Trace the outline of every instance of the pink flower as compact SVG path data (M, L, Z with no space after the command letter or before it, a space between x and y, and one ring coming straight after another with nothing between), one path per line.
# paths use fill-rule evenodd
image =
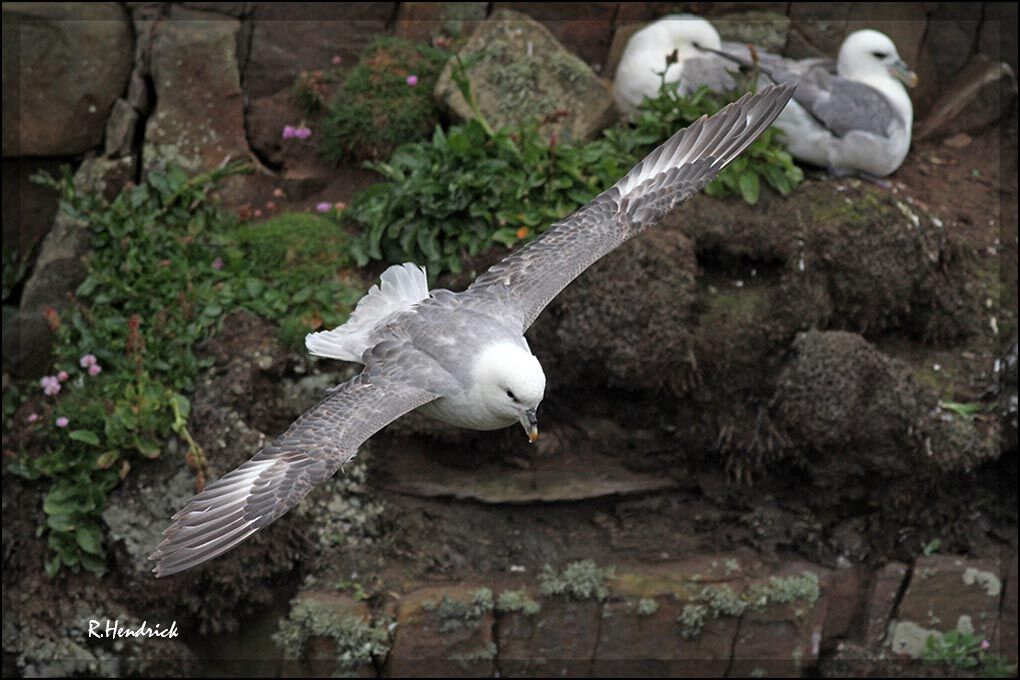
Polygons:
M307 139L312 135L312 130L305 126L301 126L294 131L294 136L302 140Z
M102 367L98 364L94 364L88 368L88 372L90 376L96 376L102 371Z
M57 375L58 380L61 382L65 382L69 378L69 374L65 371L60 371Z
M63 428L67 427L69 423L69 418L62 416L56 419L56 423L57 427Z
M991 645L990 641L986 639L985 639L981 642L980 646L983 651L988 651L986 650L990 649Z
M45 376L40 380L40 384L43 389L45 395L50 396L57 395L61 390L61 386L59 378L56 376Z
M278 187L274 189L272 193L274 197L279 198L283 198L285 197L285 193L282 189Z
M88 368L93 365L97 363L97 359L94 354L88 353L90 354L83 355L80 359L80 366L83 368Z
M39 420L39 415L35 412L31 413L27 416L27 420L29 423L33 423Z
M330 211L333 207L332 203L326 202L321 202L316 205L316 211L320 213L325 213Z
M413 74L407 76L406 80L407 86L413 87L417 85L418 81L418 77Z
M289 125L285 125L282 132L282 139L288 139L292 138L296 136L296 130L293 126Z
M218 270L222 270L224 264L222 258L216 257L212 264L213 269Z
M340 55L334 55L332 58L332 64L335 65L339 65L342 61L342 59Z

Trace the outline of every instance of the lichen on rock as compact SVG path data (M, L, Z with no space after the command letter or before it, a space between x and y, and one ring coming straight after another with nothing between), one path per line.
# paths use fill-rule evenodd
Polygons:
M583 61L565 49L542 24L521 13L510 10L496 10L488 20L480 24L458 56L465 69L470 88L480 113L495 128L536 120L545 136L563 140L584 141L592 138L615 118L615 111L606 86ZM459 67L456 59L450 59L436 84L435 93L440 103L462 120L471 119L474 113L455 82L453 69Z

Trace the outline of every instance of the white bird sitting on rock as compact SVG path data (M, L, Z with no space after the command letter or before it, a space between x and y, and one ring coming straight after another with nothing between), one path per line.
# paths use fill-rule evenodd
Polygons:
M464 291L428 290L424 271L412 264L392 266L359 305L347 323L334 330L310 335L305 343L314 354L363 363L363 372L331 390L325 399L298 418L289 429L248 461L211 484L179 510L150 559L156 560L155 573L162 576L186 570L224 553L283 515L354 457L363 442L392 421L415 409L451 424L483 431L521 424L532 442L537 438L537 409L544 395L545 375L523 334L557 294L597 260L662 219L672 209L701 190L770 126L789 101L796 86L783 84L744 98L674 134L609 189L480 276Z
M676 87L680 95L690 95L705 85L714 92L732 91L736 86L733 75L739 69L734 62L723 58L714 51L728 52L741 46L729 43L723 44L717 31L708 21L693 15L682 14L667 16L636 32L629 40L616 70L613 86L613 93L619 111L631 119L639 114L639 107L646 98L653 99L659 95L663 80L661 75L665 70L665 84ZM676 61L667 66L667 58L676 51Z
M836 64L836 74L817 60L796 61L765 53L760 55L759 69L773 82L798 84L794 99L774 124L782 133L780 139L794 158L825 168L835 175L859 174L866 178L877 179L893 173L903 162L910 147L913 118L912 103L904 86L915 87L917 78L900 57L892 40L878 31L867 29L851 33L842 43ZM744 66L754 65L747 59L729 50L717 51L720 56L737 59Z

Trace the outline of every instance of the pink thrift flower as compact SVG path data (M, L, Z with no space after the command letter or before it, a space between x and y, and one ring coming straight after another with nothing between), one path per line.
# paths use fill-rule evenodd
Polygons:
M45 376L39 381L45 395L50 396L57 395L61 390L61 385L58 376Z
M33 423L39 420L39 415L35 412L31 413L27 416L27 420L29 423Z
M69 374L65 371L60 371L57 375L58 380L61 382L65 382L69 378Z
M294 131L294 136L300 139L304 140L309 138L312 134L312 130L305 126L301 126Z
M991 646L991 644L989 640L985 639L984 641L983 639L980 646L983 651L987 651Z
M216 257L212 264L213 269L218 270L222 270L224 264L222 258Z
M282 131L282 139L289 139L295 137L296 135L295 133L296 131L294 127L290 125L285 125Z
M342 59L340 55L334 55L332 58L332 64L335 65L339 65L342 61Z
M83 368L88 368L93 365L97 363L97 359L94 354L88 353L90 354L83 355L80 359L80 366Z
M102 367L98 364L94 364L88 368L88 372L90 376L96 376L102 371Z
M407 86L413 87L417 85L418 81L418 77L413 74L407 76L406 80Z
M69 418L61 416L56 419L56 423L57 427L63 428L67 427L69 423Z
M326 202L321 202L316 205L316 211L320 213L325 213L330 211L333 207L332 203Z

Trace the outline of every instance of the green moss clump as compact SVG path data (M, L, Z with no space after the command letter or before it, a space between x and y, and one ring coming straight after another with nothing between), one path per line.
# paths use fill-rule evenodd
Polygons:
M741 616L748 604L728 585L711 585L704 588L701 593L700 600L705 603L715 618L722 616Z
M752 585L738 594L727 584L706 586L696 598L696 602L686 605L678 621L681 625L683 637L690 639L699 636L705 618L710 614L715 618L726 616L740 617L749 607L758 609L774 604L786 604L798 601L814 604L820 596L820 583L817 575L812 572L805 571L800 574L783 577L771 577L767 583Z
M681 635L686 639L693 639L699 636L702 630L708 613L708 607L698 604L687 604L684 607L680 616L677 620L681 627Z
M541 606L535 601L528 596L525 590L521 589L516 591L503 591L499 596L495 606L496 611L502 613L521 613L525 615L532 616L536 614L541 610Z
M343 323L366 289L366 285L349 271L352 266L349 239L344 230L331 218L305 213L286 213L262 223L244 223L223 235L221 242L226 255L222 274L227 292L235 294L238 304L279 324L281 340L288 347L302 347L305 334L316 330L332 328Z
M765 606L769 604L785 604L800 600L812 604L817 601L820 595L820 586L818 576L812 572L805 571L800 574L786 577L772 577L767 584L758 584L750 587L744 594L744 598L753 606Z
M439 112L433 97L434 86L449 55L427 45L392 37L382 37L373 42L361 56L357 65L349 74L328 108L324 123L322 152L330 160L337 163L352 159L362 160L386 157L399 145L425 138L439 122ZM412 75L417 79L413 86L407 81Z
M371 663L373 657L384 657L389 651L388 622L374 622L358 616L350 611L339 611L324 603L309 599L300 599L294 604L288 617L281 622L279 630L272 637L288 658L301 658L305 651L305 646L309 638L321 636L332 638L336 645L338 669L344 672L353 672L363 665Z
M576 600L582 600L594 598L600 601L606 599L609 593L606 580L614 577L614 570L610 568L600 568L591 560L584 560L571 563L559 574L551 566L546 565L540 577L540 591L543 596L563 595Z
M463 628L470 629L477 628L482 617L493 610L494 606L492 590L486 588L479 588L471 593L469 602L459 601L444 594L439 603L424 603L423 608L427 611L434 612L440 620L439 631L445 633Z
M649 598L643 598L638 602L637 611L638 615L646 617L654 615L658 611L659 607L658 603L656 600Z

